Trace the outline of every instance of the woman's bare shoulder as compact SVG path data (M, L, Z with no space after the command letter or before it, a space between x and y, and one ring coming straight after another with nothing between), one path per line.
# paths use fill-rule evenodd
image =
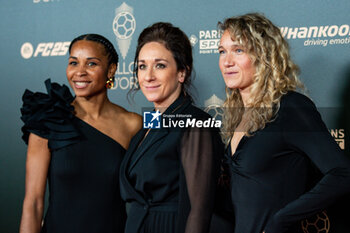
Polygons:
M131 112L120 106L115 104L113 104L113 109L115 114L119 121L129 128L132 132L136 133L142 126L142 117L138 114L134 112Z

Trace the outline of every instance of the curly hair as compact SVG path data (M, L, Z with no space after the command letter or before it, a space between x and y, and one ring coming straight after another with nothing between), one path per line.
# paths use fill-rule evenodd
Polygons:
M224 104L225 112L223 119L223 123L222 134L224 142L228 144L235 130L242 120L243 113L249 120L244 127L245 135L250 136L256 131L264 128L267 123L273 121L279 109L281 97L289 91L294 90L298 88L303 89L303 85L298 78L299 70L298 66L291 60L288 43L282 36L279 28L264 16L258 13L252 13L225 19L223 23L219 22L218 25L222 31L228 31L232 39L242 45L247 51L256 69L256 72L253 78L253 83L250 90L250 95L245 107L238 89L231 89L226 87L226 99Z

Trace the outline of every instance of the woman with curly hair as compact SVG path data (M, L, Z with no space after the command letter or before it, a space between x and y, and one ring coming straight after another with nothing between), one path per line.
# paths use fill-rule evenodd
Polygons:
M298 68L291 59L288 45L282 36L279 29L272 22L262 15L254 13L226 19L223 23L218 24L223 33L219 45L219 64L226 86L227 99L224 104L225 110L222 134L227 147L226 159L230 174L231 195L235 216L235 233L281 233L288 232L293 233L302 232L300 221L322 211L336 199L350 191L350 163L328 131L313 102L306 96L295 91L304 87L298 78ZM316 168L322 173L322 178L315 182L313 178Z

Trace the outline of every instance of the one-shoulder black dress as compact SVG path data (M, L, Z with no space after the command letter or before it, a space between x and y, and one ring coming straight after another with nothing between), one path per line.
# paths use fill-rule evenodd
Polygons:
M48 175L49 193L49 203L41 233L123 233L126 215L125 206L120 197L119 184L119 169L125 150L119 143L73 115L71 103L74 99L65 85L61 86L48 80L45 82L48 93L33 93L27 90L23 96L22 119L25 124L22 129L23 133L23 138L27 143L30 132L47 139L51 155Z
M238 145L236 151L232 156L229 146L226 154L227 162L230 168L231 176L231 196L234 209L235 233L287 233L297 233L302 232L301 221L323 210L341 196L350 192L350 163L328 131L312 101L304 95L294 92L290 92L281 98L280 107L275 120L267 124L265 128L256 132L250 137L244 136ZM317 169L324 176L319 180L314 180Z

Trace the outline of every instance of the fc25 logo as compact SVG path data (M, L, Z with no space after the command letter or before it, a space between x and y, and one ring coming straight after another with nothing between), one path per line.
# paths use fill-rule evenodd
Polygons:
M31 43L27 42L22 45L21 50L21 54L24 59L28 59L32 57L43 56L43 57L52 56L63 56L67 54L69 48L70 42L68 41L66 42L53 42L39 43L34 52L34 48Z

